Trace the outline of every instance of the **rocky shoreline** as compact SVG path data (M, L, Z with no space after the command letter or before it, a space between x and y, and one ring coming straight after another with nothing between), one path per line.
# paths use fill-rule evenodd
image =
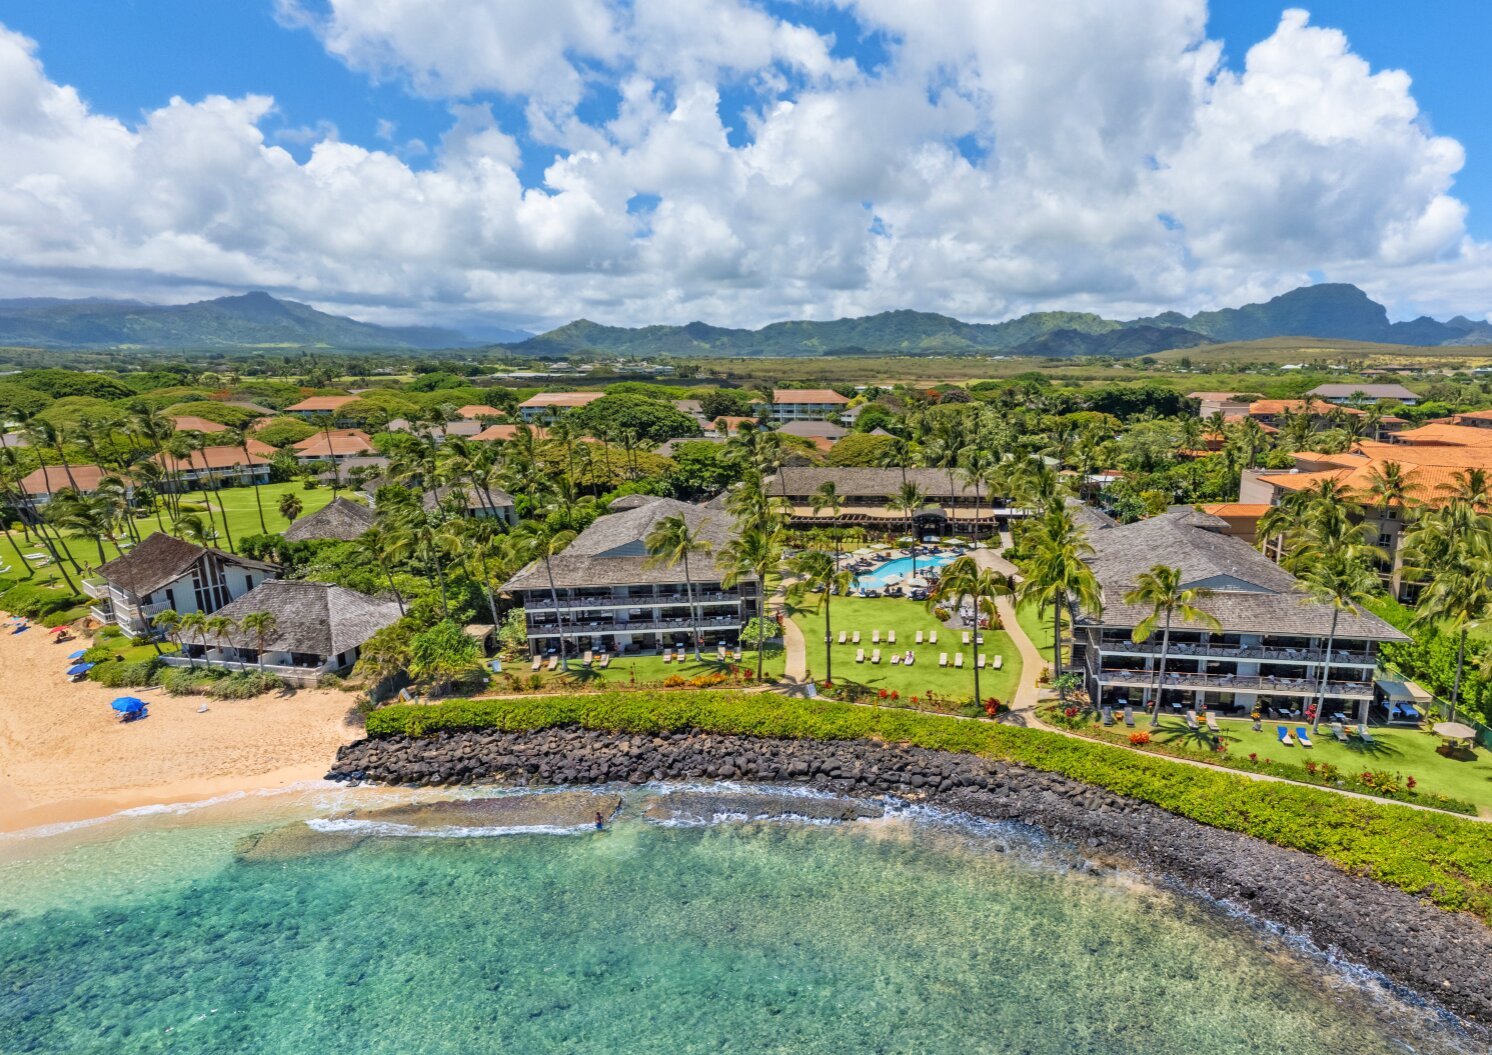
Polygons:
M1317 857L1204 825L1068 778L971 756L861 741L776 740L690 731L659 736L618 734L568 728L526 733L483 731L357 741L341 748L328 779L423 786L500 782L509 784L572 785L711 779L794 784L850 795L889 793L990 819L1026 821L1095 857L1134 867L1246 908L1251 915L1304 934L1320 947L1373 970L1450 1010L1482 1032L1492 1020L1492 931L1470 916L1445 912L1402 891L1344 873Z

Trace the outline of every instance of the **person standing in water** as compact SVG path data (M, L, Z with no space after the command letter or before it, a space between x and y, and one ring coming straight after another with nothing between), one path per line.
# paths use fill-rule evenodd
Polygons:
M599 831L604 829L604 819L601 812L597 811L595 815L595 829Z

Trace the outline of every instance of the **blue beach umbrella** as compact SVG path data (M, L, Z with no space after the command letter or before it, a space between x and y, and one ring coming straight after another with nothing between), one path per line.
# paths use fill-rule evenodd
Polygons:
M77 676L85 674L97 664L89 662L72 665L65 673L70 676Z
M66 657L69 659L76 660L86 655L87 649L79 650L71 653Z
M115 711L128 714L138 712L146 707L145 701L132 697L119 697L112 701L111 706Z

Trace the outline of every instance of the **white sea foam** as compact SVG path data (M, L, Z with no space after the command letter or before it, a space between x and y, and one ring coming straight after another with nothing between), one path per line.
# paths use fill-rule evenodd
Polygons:
M570 826L548 825L473 826L450 826L422 827L394 822L351 818L311 818L305 823L314 830L326 833L349 833L380 837L405 838L481 838L517 835L577 835L596 830L592 824Z

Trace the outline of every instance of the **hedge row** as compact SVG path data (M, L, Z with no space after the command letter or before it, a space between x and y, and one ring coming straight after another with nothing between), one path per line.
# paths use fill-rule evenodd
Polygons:
M366 723L369 736L420 735L443 731L486 729L525 731L568 725L625 733L655 734L692 728L713 733L829 740L877 740L978 755L1054 773L1098 786L1206 824L1320 856L1348 872L1364 875L1424 897L1445 908L1470 911L1492 925L1492 825L1444 814L1352 798L1325 791L1204 769L1055 733L915 712L735 692L667 693L621 692L517 699L458 700L436 705L396 705L371 712Z

